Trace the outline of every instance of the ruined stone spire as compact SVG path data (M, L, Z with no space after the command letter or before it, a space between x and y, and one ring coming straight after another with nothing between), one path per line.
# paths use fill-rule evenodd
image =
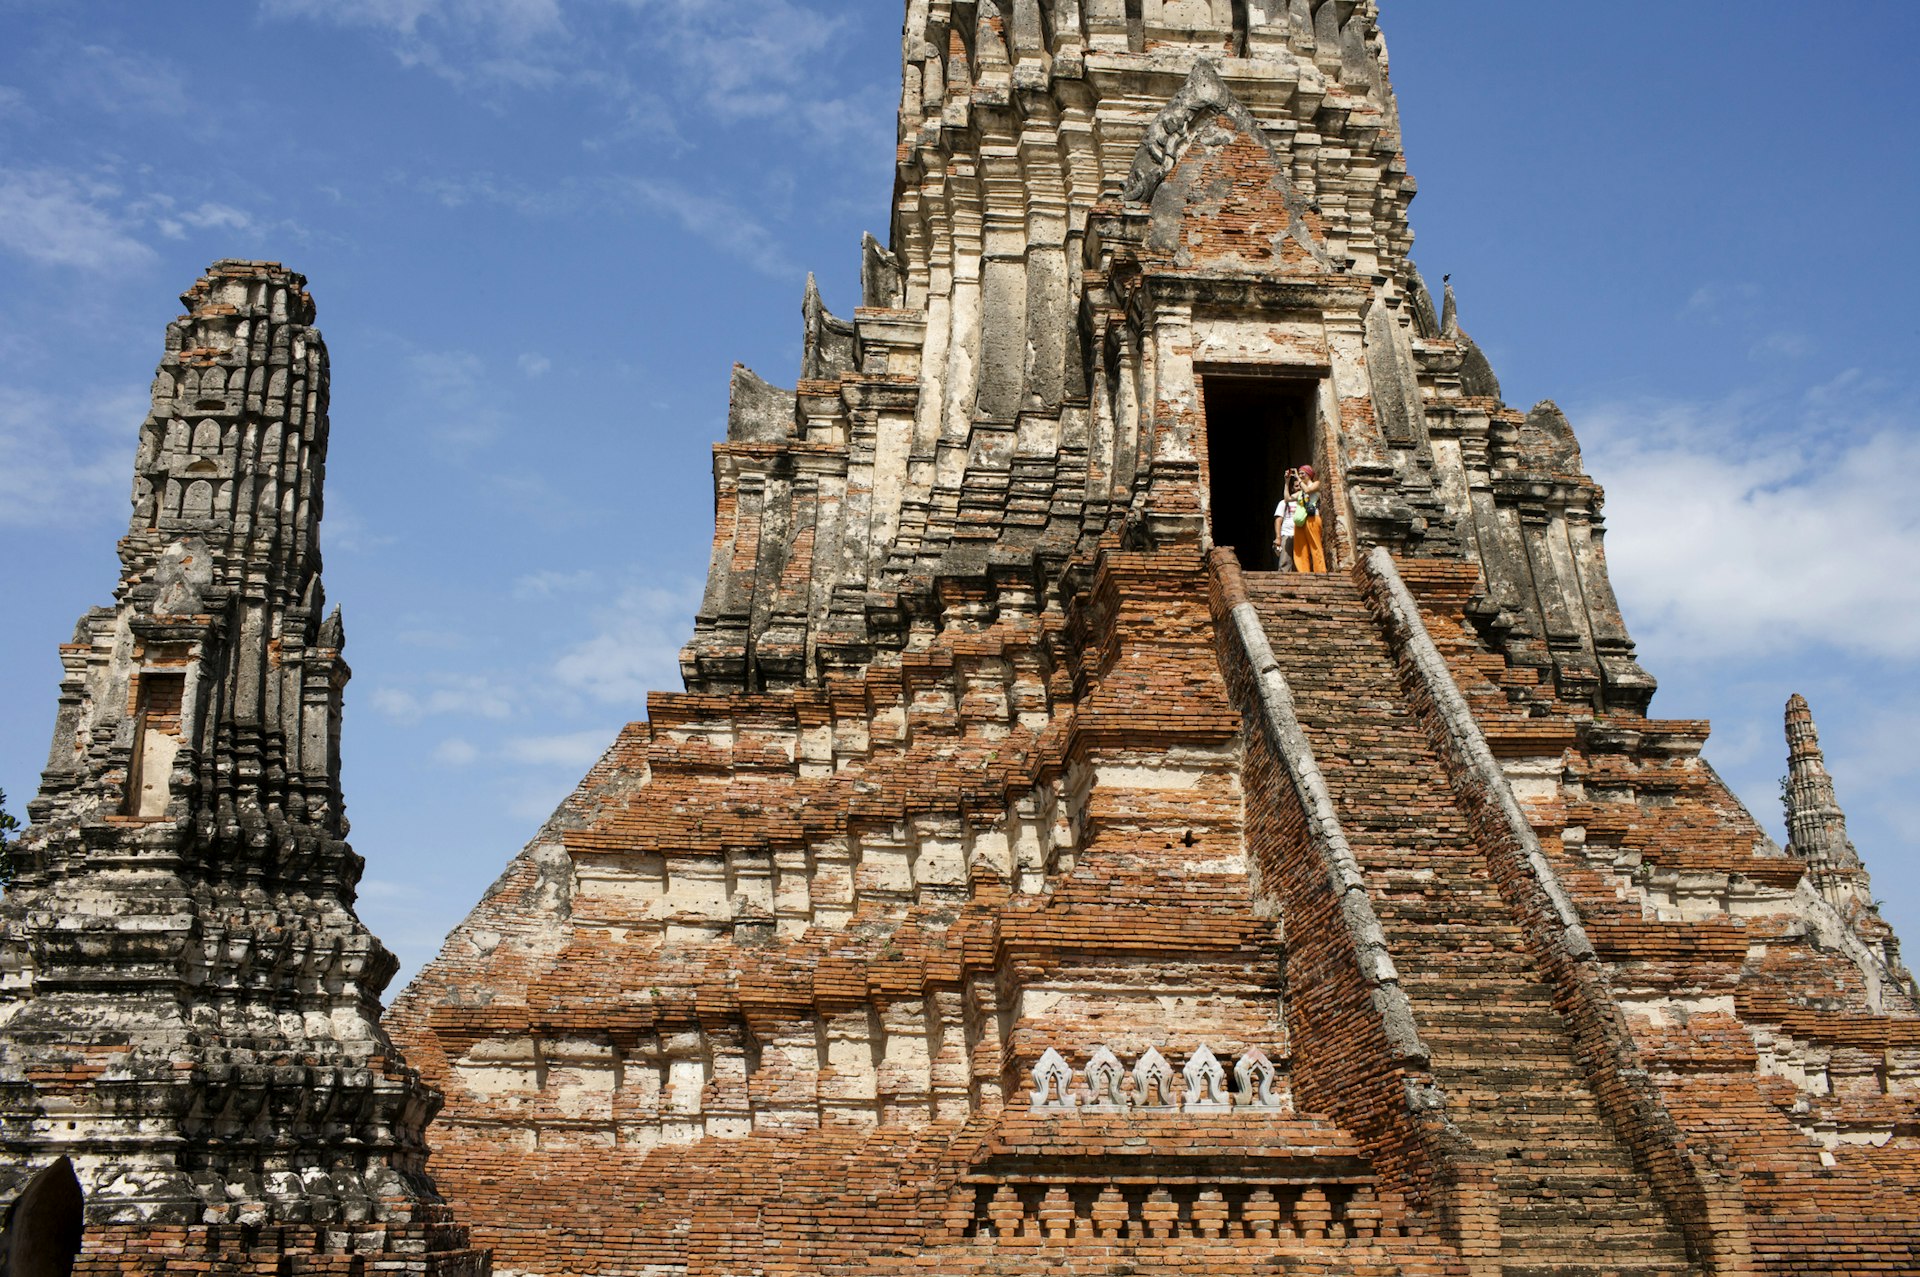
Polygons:
M423 1127L439 1100L394 1054L379 1024L379 995L398 964L351 912L362 863L348 845L339 782L343 624L324 614L318 536L327 443L327 359L303 277L270 262L219 261L182 298L189 312L170 324L135 462L132 514L113 606L89 611L61 655L64 671L51 753L22 847L21 873L0 909L0 1195L57 1155L70 1154L87 1194L90 1236L119 1227L333 1224L440 1230L432 1249L464 1257L421 1270L470 1271L478 1258L447 1224L424 1172Z
M1846 823L1828 772L1808 702L1796 692L1788 701L1785 712L1785 728L1789 750L1787 789L1789 851L1809 862L1816 887L1838 908L1851 903L1871 904L1871 895L1864 865L1847 836Z

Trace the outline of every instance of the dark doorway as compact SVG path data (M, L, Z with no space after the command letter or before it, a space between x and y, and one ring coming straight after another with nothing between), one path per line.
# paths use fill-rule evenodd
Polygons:
M1244 571L1271 571L1278 567L1273 550L1274 512L1283 494L1286 471L1312 461L1318 382L1294 378L1205 375L1202 384L1208 440L1210 530L1215 546L1232 546Z

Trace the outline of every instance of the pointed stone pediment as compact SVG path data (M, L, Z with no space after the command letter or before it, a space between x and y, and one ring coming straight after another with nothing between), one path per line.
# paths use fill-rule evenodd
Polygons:
M1149 124L1131 167L1123 196L1130 202L1148 202L1173 169L1197 125L1213 114L1225 114L1238 126L1256 134L1260 132L1257 122L1233 95L1212 60L1199 60L1181 89Z
M1147 246L1184 267L1206 267L1210 261L1266 272L1280 269L1327 271L1333 266L1319 235L1318 217L1289 178L1287 160L1209 61L1198 62L1182 88L1150 124L1135 157L1124 193L1129 202L1150 204L1153 211Z

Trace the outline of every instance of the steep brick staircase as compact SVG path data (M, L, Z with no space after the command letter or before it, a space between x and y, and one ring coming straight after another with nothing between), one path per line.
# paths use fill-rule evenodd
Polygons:
M1294 697L1298 713L1370 890L1452 1117L1493 1173L1500 1199L1501 1263L1506 1277L1591 1277L1692 1273L1683 1244L1601 1112L1574 1057L1565 1025L1452 795L1444 767L1402 692L1392 652L1353 580L1343 576L1249 575L1245 582Z

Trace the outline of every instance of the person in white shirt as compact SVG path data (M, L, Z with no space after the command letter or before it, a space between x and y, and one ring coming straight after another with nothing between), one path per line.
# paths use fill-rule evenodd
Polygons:
M1292 557L1293 539L1295 534L1293 485L1295 472L1289 471L1286 478L1287 490L1274 511L1274 536L1273 549L1276 557L1277 571L1289 571L1293 569Z

